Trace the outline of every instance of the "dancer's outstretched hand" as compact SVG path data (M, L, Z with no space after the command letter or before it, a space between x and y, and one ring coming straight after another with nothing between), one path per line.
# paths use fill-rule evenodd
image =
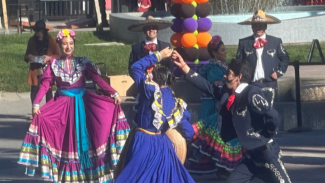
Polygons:
M41 114L40 109L38 108L33 108L33 116Z
M159 52L161 57L161 61L162 60L171 56L173 51L173 49L171 49L168 47L166 47L166 48L162 50Z
M114 102L116 105L120 105L122 101L122 100L119 96L114 99L116 101Z
M44 59L42 63L42 65L44 65L49 64L52 57L45 55L44 54Z
M176 50L174 50L171 57L173 62L175 62L173 63L179 67L181 67L186 64L183 59L180 55Z
M189 66L187 65L180 54L175 50L174 50L171 57L173 62L174 62L174 64L178 66L186 75L190 70Z

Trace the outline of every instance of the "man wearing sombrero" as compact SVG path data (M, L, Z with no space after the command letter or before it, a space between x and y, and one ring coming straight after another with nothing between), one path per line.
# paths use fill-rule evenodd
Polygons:
M273 104L275 94L275 90L277 87L277 79L282 76L283 76L287 69L289 62L289 58L288 54L284 48L282 44L282 39L268 35L266 35L265 31L267 28L267 24L277 24L281 22L280 20L272 16L266 14L261 10L257 10L251 18L237 24L244 25L251 25L253 31L253 35L239 40L239 42L236 59L244 59L248 61L250 65L254 68L254 76L251 84L255 85L261 88L264 93L267 100L272 106Z
M142 32L146 35L146 39L143 41L137 44L132 45L132 50L130 54L129 63L129 68L137 61L146 56L150 54L152 54L156 51L160 51L167 47L170 47L170 44L166 42L161 41L157 39L158 30L169 28L173 23L172 21L154 19L152 16L148 16L146 20L142 21L139 22L128 27L128 30L132 32Z

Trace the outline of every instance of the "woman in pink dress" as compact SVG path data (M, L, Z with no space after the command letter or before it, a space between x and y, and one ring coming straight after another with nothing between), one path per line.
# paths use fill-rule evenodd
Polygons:
M138 12L147 12L151 6L151 1L149 0L138 0Z
M46 181L61 182L109 182L113 180L113 170L118 160L119 156L129 132L129 127L123 112L120 107L121 99L116 91L102 79L88 58L84 57L73 57L76 36L73 31L65 29L59 32L57 38L62 54L60 59L51 58L51 63L45 68L45 72L41 79L41 86L39 91L33 104L33 112L34 118L23 142L18 163L26 166L26 174L32 177L35 173L35 168L41 168L41 175ZM56 81L58 89L54 98L39 109L39 105L41 100L53 81ZM85 90L85 80L92 80L111 96L98 95Z

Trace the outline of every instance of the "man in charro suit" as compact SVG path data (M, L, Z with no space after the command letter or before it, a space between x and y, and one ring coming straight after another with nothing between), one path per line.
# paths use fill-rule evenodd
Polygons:
M282 44L282 39L272 36L266 34L265 31L267 28L267 24L276 24L281 22L280 20L272 16L266 14L261 10L259 10L254 13L253 17L237 24L244 25L252 25L253 35L239 40L239 42L236 59L243 59L247 60L252 67L254 71L254 76L251 83L252 84L261 88L268 102L272 105L274 100L275 92L277 85L277 79L285 74L289 63L289 58L288 54L284 48Z
M132 49L130 54L129 63L129 68L128 66L129 70L132 64L133 64L140 59L150 54L152 54L156 51L160 51L167 47L171 47L169 43L158 40L157 37L158 31L164 29L168 28L174 23L171 21L154 19L152 16L148 16L146 20L145 21L141 21L128 27L128 30L132 32L142 32L146 35L146 39L143 41L139 43L132 45ZM165 61L161 61L162 64Z
M222 125L228 123L232 125L227 125L227 130L221 127L221 131L226 130L234 137L238 137L240 145L246 150L243 156L243 160L231 173L226 183L292 183L288 175L281 159L281 151L278 145L273 138L277 131L280 122L279 117L277 112L266 99L263 92L260 87L249 84L252 80L253 74L252 68L246 60L235 60L234 58L228 66L227 74L225 74L226 85L221 89L216 84L211 84L204 78L189 68L180 55L175 50L172 57L173 62L185 73L185 79L194 85L203 92L220 101L220 109L219 113L222 117Z

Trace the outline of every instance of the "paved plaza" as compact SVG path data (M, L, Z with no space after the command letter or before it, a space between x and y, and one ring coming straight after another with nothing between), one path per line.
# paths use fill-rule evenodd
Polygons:
M0 178L0 182L4 182L17 183L21 182L31 183L42 182L41 177L28 177L24 175L24 167L16 163L17 161L21 144L29 125L32 122L26 118L31 115L31 109L29 93L2 93L0 101ZM281 132L277 135L276 139L283 151L283 160L293 183L324 183L325 177L325 129L323 130L314 130L310 132L292 134L287 132ZM218 182L222 183L222 181L218 181L215 174L201 176L193 175L194 179L199 183L209 183Z

